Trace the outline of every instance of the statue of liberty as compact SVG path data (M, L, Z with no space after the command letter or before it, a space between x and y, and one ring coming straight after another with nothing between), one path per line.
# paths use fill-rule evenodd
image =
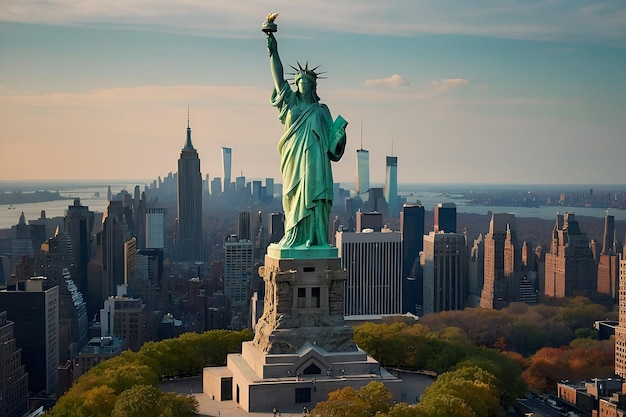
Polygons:
M277 41L274 35L277 27L273 22L277 14L270 14L262 29L266 34L266 40L270 61L271 72L274 80L274 89L271 96L271 104L278 109L279 119L284 126L284 133L278 143L278 150L281 157L281 170L283 182L283 196L282 201L285 214L285 235L277 245L284 248L319 246L328 246L329 219L333 198L333 181L330 161L339 161L344 152L346 141L345 127L347 123L340 115L334 123L327 105L321 104L316 90L318 77L317 67L309 69L307 64L303 67L298 63L293 77L294 91L284 77L283 66L278 53Z

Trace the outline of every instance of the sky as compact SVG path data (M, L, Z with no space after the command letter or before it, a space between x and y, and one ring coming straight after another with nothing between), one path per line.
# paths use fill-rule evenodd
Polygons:
M362 147L370 152L371 183L384 183L386 155L397 155L399 183L626 184L626 2L563 0L389 0L317 0L313 2L238 0L5 0L0 3L0 180L79 179L155 179L176 171L179 154L185 142L188 114L193 143L199 154L203 176L222 177L221 146L233 148L233 175L256 179L274 177L280 183L279 156L275 147L284 130L269 99L273 86L265 40L260 27L268 13L279 11L277 41L284 66L308 63L327 73L318 82L318 94L334 116L341 114L348 122L348 145L343 159L332 166L336 182L355 182L356 150Z

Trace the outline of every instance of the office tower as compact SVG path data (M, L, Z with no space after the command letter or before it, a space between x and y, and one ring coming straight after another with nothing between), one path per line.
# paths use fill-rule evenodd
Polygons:
M8 282L11 276L11 271L10 258L7 256L0 255L0 286L2 286Z
M224 292L230 299L234 314L238 315L247 321L248 315L248 306L249 294L248 289L252 278L253 258L253 244L248 240L240 240L235 236L231 236L224 243L225 254L224 271Z
M163 249L157 248L139 250L136 255L137 269L137 280L141 284L142 292L138 295L146 305L147 311L153 311L161 308L160 292L161 284L163 277L163 264L164 254Z
M51 396L56 394L58 385L57 368L59 364L58 338L59 308L59 290L58 286L44 290L43 282L45 278L37 277L8 286L6 290L0 291L0 311L7 311L7 318L15 323L14 332L17 348L21 349L22 355L22 362L28 375L28 387L29 391Z
M337 245L341 262L341 267L346 269L348 276L345 287L344 316L402 314L402 245L401 234L392 232L378 232L356 233L339 231L337 235Z
M14 336L14 330L15 322L8 320L7 311L0 311L0 359L0 398L0 416L4 417L21 416L25 415L28 408L28 376L22 363L22 353L20 348L18 348L16 340Z
M71 238L68 233L61 233L58 229L55 235L42 244L35 266L35 275L47 278L42 280L43 288L48 289L58 285L59 315L58 342L59 346L59 359L61 363L76 357L80 349L86 345L88 340L88 324L87 307L83 295L74 281L78 269L75 261Z
M222 155L223 177L223 186L224 184L223 192L227 194L230 190L231 184L232 155L232 149L227 147L222 147Z
M587 236L582 232L576 219L574 213L565 213L565 215L557 214L551 242L550 250L545 256L545 294L551 297L567 297L582 294L587 294L597 289L597 270L593 254Z
M34 246L30 231L30 227L26 224L24 213L22 212L19 218L18 224L12 227L14 233L14 237L11 244L11 264L15 265L23 255L24 255L32 259L35 253Z
M614 216L611 216L607 213L605 217L605 224L604 228L602 252L600 253L598 261L597 290L600 293L610 295L617 303L619 292L619 253L618 255L615 239L615 227Z
M80 291L87 292L87 270L89 261L91 257L91 243L95 214L86 206L81 205L80 199L76 198L72 205L68 206L68 209L64 218L64 231L68 233L72 241L72 246L77 267L77 275L73 278Z
M165 222L166 208L151 208L146 210L145 214L146 218L145 222L146 226L146 249L163 249L165 246Z
M187 137L185 145L181 152L178 162L178 193L177 197L178 213L178 229L176 235L176 246L179 261L188 262L204 260L202 238L202 178L200 170L200 160L191 140L191 131L188 118Z
M281 240L284 235L284 213L270 213L269 230L269 243L277 243Z
M480 303L481 292L484 284L484 240L481 233L474 241L469 253L468 266L468 306L475 307L479 305Z
M101 242L103 278L102 285L102 300L109 296L116 294L116 287L124 283L124 242L130 238L127 228L122 201L110 201L106 210L103 215L102 226L102 230L100 238Z
M370 188L369 165L369 151L362 149L357 149L357 174L356 189L357 195L360 195L368 193Z
M240 240L246 240L251 241L251 214L250 210L242 210L238 212L238 228L237 235Z
M398 217L398 200L397 177L397 162L398 158L394 156L386 156L386 173L384 189L384 197L388 207L390 217Z
M266 195L268 199L271 203L274 197L274 179L272 178L267 178L265 179L266 189Z
M238 194L244 194L246 191L246 178L243 174L235 178L235 192Z
M137 253L137 239L134 237L124 242L124 285L126 285L129 291L133 296L137 296L137 292L141 292L140 285L137 276L137 261L136 257Z
M255 202L260 202L264 200L264 196L262 194L262 189L263 189L262 185L262 181L258 180L253 180L252 183L252 196Z
M619 283L618 324L615 330L615 374L622 378L626 378L626 259L621 259L619 263Z
M144 336L145 325L144 310L145 306L141 299L124 296L111 296L105 302L100 314L101 326L101 337L112 337L116 336L125 340L132 351L138 351L145 341Z
M146 239L147 234L146 229L146 221L147 203L146 192L141 193L141 197L138 201L137 206L134 210L135 236L137 239L137 249L145 249L147 244Z
M382 213L378 212L364 212L358 211L356 214L356 232L358 233L362 232L366 229L371 229L376 232L380 232L382 228L383 224L383 220Z
M494 309L501 309L507 306L510 302L515 300L518 284L515 274L515 265L519 265L515 260L517 244L517 235L515 215L510 213L494 213L491 217L489 231L484 238L484 284L481 294L480 307Z
M425 211L424 207L418 204L404 204L400 216L400 229L402 237L403 252L402 261L403 308L403 312L409 312L417 315L421 315L423 303L423 287L422 272L419 262L419 254L423 249Z
M434 231L438 232L442 231L448 233L457 233L457 218L456 207L455 203L439 203L434 209Z
M457 233L431 232L424 237L423 262L423 294L424 302L423 313L427 314L442 311L461 310L465 307L466 290L467 262L465 236Z
M210 189L210 193L212 197L217 197L221 195L222 195L223 191L221 178L219 177L215 177L211 182Z

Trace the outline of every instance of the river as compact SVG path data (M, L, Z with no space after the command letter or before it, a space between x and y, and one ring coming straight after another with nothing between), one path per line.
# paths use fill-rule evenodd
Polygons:
M68 206L74 204L72 198L80 198L82 204L88 206L92 211L104 212L108 204L107 193L109 185L114 196L122 190L126 190L132 195L135 185L140 185L141 189L151 181L145 180L120 180L108 182L103 180L85 181L37 183L31 182L14 182L0 181L0 190L8 191L15 190L31 191L40 190L58 191L61 196L68 197L72 199L23 204L16 204L12 206L0 205L0 229L9 228L18 223L20 214L24 212L26 221L39 219L42 210L45 210L47 218L64 216ZM474 186L467 185L439 185L441 191L437 191L437 185L404 184L398 187L399 195L406 198L409 203L419 200L426 210L432 210L438 203L449 202L456 203L458 213L466 213L487 214L491 212L507 212L514 213L518 217L533 217L550 220L554 219L557 212L573 212L578 216L586 216L600 218L605 216L606 210L602 208L549 206L531 207L514 207L467 205L467 201L461 199L462 192ZM626 210L611 209L608 213L614 216L616 221L626 221ZM344 188L350 189L354 186L348 183L342 184ZM578 186L581 190L587 186ZM619 185L612 188L624 188Z

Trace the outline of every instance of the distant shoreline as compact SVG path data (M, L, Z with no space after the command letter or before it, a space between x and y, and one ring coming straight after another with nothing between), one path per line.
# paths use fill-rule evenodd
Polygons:
M20 191L4 192L0 193L0 205L7 205L11 206L17 204L39 203L52 201L65 200L70 200L73 198L61 196L58 191L54 191L42 190L44 191L24 192Z

